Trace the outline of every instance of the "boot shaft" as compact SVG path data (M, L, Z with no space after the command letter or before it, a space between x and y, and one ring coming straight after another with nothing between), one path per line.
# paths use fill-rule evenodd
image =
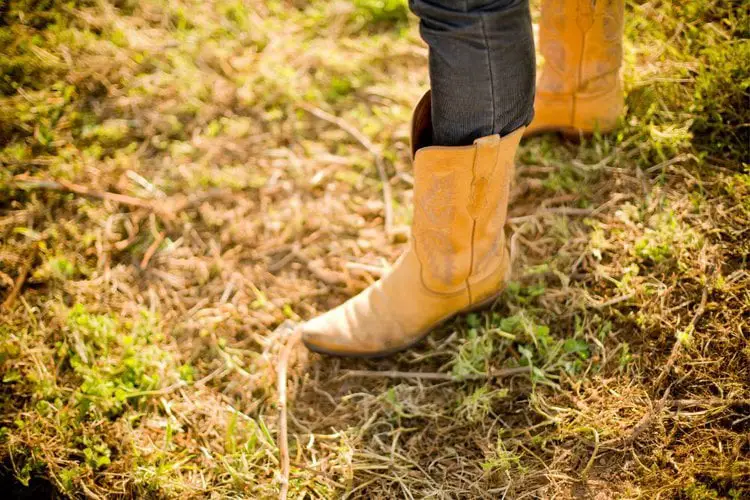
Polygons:
M431 146L430 96L428 92L416 108L412 124L412 150L414 155L415 207L411 243L387 274L356 296L325 314L305 323L302 328L302 340L312 350L324 353L351 356L383 356L405 349L454 316L490 304L499 296L511 267L502 228L507 213L508 191L513 169L513 160L524 126L502 138L498 135L483 137L470 146L458 147Z
M544 64L538 86L538 91L559 94L585 93L592 94L609 90L618 85L622 54L622 47L624 0L544 0L542 5L539 37L541 53L544 57Z
M415 180L412 243L422 269L422 282L427 289L436 293L453 293L466 287L469 282L482 279L496 271L497 263L505 250L505 237L503 228L506 219L510 184L513 174L513 159L524 128L519 129L507 136L492 135L478 139L471 145L459 147L430 146L430 104L428 93L415 110L412 128Z

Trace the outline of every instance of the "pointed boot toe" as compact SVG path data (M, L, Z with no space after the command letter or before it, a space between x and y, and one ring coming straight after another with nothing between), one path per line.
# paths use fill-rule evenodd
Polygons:
M353 355L363 348L362 342L354 339L348 326L343 309L344 304L305 323L302 327L302 340L306 347L312 351L325 354L346 355Z
M394 280L387 276L358 295L328 312L305 323L302 327L302 340L309 349L315 352L346 357L376 357L391 354L404 348L403 342L408 337L397 320L398 311L393 311L388 297L383 293L383 285Z

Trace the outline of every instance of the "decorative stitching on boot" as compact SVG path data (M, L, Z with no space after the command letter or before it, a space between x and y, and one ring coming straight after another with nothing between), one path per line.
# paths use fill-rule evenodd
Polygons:
M421 248L423 256L420 260L429 275L444 285L452 285L455 277L454 271L456 250L450 238L451 228L454 221L457 201L456 186L456 172L443 173L430 176L424 194L415 202L422 215L415 218L413 228L417 244Z
M454 277L454 265L455 259L453 255L455 251L453 244L450 240L449 232L445 232L433 229L429 229L421 232L420 237L425 250L427 262L428 272L444 284L449 285L453 283Z
M432 182L428 186L422 198L423 198L421 205L422 211L431 226L443 227L451 224L455 213L456 192L455 181L455 173L451 172L447 174L432 176Z

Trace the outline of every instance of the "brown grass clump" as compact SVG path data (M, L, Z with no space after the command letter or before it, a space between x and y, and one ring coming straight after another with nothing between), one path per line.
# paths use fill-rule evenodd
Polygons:
M410 107L427 85L426 52L404 1L111 1L52 2L21 0L0 5L0 364L2 371L0 438L3 483L12 496L268 498L287 488L292 498L573 498L743 498L750 495L750 275L748 271L750 175L747 170L748 111L735 106L747 98L749 49L746 13L720 3L652 1L627 4L626 59L627 113L615 134L570 144L550 136L522 144L510 221L516 258L514 281L492 310L455 319L414 350L386 360L361 362L318 357L293 344L292 326L337 304L370 284L399 253L409 224L412 187L407 136Z

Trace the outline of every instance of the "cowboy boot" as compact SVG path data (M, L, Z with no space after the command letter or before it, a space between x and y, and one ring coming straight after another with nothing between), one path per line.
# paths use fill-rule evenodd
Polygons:
M412 122L412 149L415 179L413 228L408 247L387 275L353 298L302 326L303 341L310 350L328 354L355 357L378 357L401 351L416 343L437 326L455 315L477 309L494 301L501 291L511 268L504 229L515 153L523 132L523 127L504 137L493 135L477 139L471 146L455 147L431 146L430 95L429 91L416 107Z
M607 132L613 130L624 106L620 69L622 58L622 48L624 0L543 0L540 27L540 51L545 58L538 84L535 100L535 117L526 130L525 136L554 131L577 137L580 133Z

